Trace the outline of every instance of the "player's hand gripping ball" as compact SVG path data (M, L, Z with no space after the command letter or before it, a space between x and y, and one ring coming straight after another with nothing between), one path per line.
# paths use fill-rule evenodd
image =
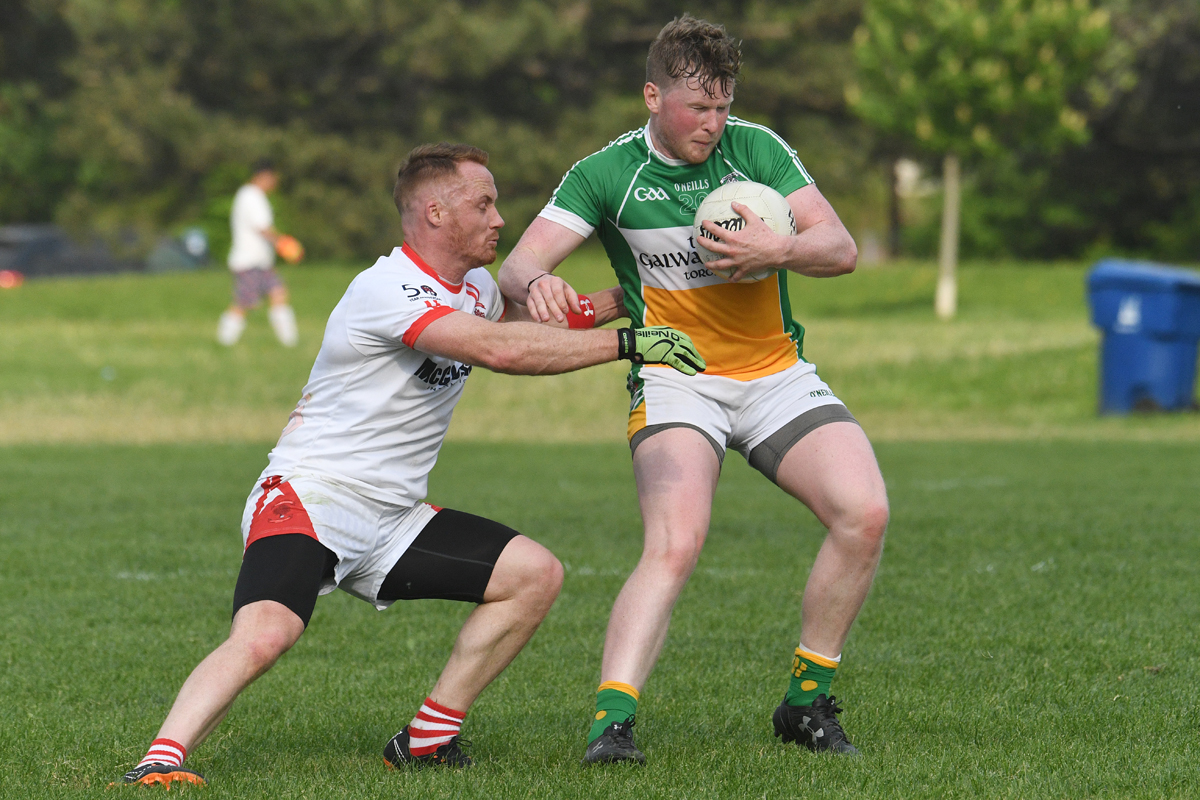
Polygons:
M303 259L305 252L301 243L295 237L284 234L277 237L275 241L275 249L279 256L287 262L291 264L299 263Z
M703 247L705 241L712 241L717 238L701 226L702 222L709 221L728 231L739 231L745 227L747 221L732 209L731 204L735 201L746 206L761 218L773 232L783 235L796 235L796 226L794 216L785 198L771 187L753 181L739 181L722 185L703 199L698 208L694 220L693 235L700 258L706 264L724 257ZM769 269L747 274L738 282L745 283L760 281L773 275L777 270ZM733 277L734 269L713 269L712 271L727 278Z

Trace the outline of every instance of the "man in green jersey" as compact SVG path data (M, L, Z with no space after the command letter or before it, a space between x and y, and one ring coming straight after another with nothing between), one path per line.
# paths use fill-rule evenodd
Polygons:
M885 486L868 440L850 413L802 356L803 328L792 319L784 269L815 279L852 272L858 257L854 242L791 148L771 130L728 115L741 60L738 44L720 27L685 15L667 24L650 47L644 95L650 122L574 165L500 270L503 293L525 303L540 322L579 312L576 292L552 271L595 230L618 276L633 325L670 325L689 334L709 366L704 375L676 378L666 370L637 365L630 372L631 405L628 432L645 533L643 555L615 601L607 631L595 714L584 762L645 761L630 735L640 693L663 647L673 606L695 566L708 529L712 501L725 451L732 446L782 489L806 505L829 530L804 589L800 635L785 696L773 716L775 735L819 751L856 754L837 718L840 709L829 690L848 632L868 593L881 554L888 513ZM747 222L741 231L732 232L704 223L717 240L704 245L723 257L705 266L697 255L691 224L700 200L721 184L742 179L767 184L785 196L795 218L797 235L778 235L742 204L733 207ZM773 278L742 283L744 277L765 269L782 270ZM712 270L734 270L728 280Z

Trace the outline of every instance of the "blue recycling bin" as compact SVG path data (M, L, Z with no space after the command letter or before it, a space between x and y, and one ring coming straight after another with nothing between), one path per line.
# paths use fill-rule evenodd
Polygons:
M1195 409L1195 387L1200 326L1200 274L1147 262L1107 259L1097 263L1087 277L1093 323L1103 331L1101 350L1100 413L1127 413L1131 411Z

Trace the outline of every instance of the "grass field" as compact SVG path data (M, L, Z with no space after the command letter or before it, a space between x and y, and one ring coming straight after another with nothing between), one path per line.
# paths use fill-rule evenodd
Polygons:
M1087 320L1083 266L969 265L962 270L962 313L951 323L938 322L931 311L935 269L925 263L870 269L832 280L792 279L794 313L807 327L805 353L876 440L1143 439L1200 441L1200 416L1096 418L1096 333ZM230 351L214 341L216 318L228 301L229 276L217 269L192 274L30 282L16 291L0 292L0 443L74 442L274 441L301 392L329 312L360 265L295 267L286 271L304 339L292 352L275 344L261 310L254 315L243 343ZM623 441L627 402L621 365L611 364L571 375L532 380L479 371L470 381L450 435L461 441ZM600 289L613 281L599 251L585 250L561 269L582 290Z
M770 713L783 691L797 632L800 591L822 536L817 521L733 456L726 461L707 548L678 608L662 660L646 689L635 734L651 763L643 770L579 768L608 609L640 551L640 528L623 430L626 399L619 366L546 380L474 374L431 482L430 501L498 518L550 546L567 566L564 592L532 644L472 709L465 732L479 765L467 773L388 774L379 751L432 685L467 607L450 603L401 604L382 614L339 592L321 600L307 635L277 668L249 689L217 733L188 760L213 781L202 796L220 798L361 798L1200 797L1196 630L1199 624L1200 419L1195 415L1098 419L1095 415L1095 334L1087 323L1080 266L971 265L963 270L961 316L947 325L931 316L933 268L917 264L861 271L844 279L793 283L796 314L809 327L806 352L874 438L894 510L883 565L835 684L849 734L867 756L853 761L814 757L771 738ZM112 797L106 786L141 756L189 669L224 636L240 553L238 524L244 499L307 375L325 317L355 269L330 265L288 271L304 340L295 352L276 346L260 312L241 346L227 351L212 342L216 319L229 294L222 272L34 282L0 296L0 761L0 798ZM606 285L601 262L588 252L566 268L583 290Z
M621 446L450 444L433 478L432 500L494 516L547 543L567 565L564 593L531 645L473 708L466 729L479 765L466 774L395 774L384 771L379 750L429 689L467 608L442 601L398 606L382 614L338 592L320 601L309 632L279 666L249 690L214 737L190 759L212 782L205 795L214 798L787 797L1195 797L1200 791L1195 631L1200 624L1196 490L1200 465L1190 444L885 443L878 448L894 506L888 546L876 586L850 642L835 692L846 699L845 725L867 757L851 761L813 756L771 738L769 716L786 683L802 582L821 539L818 524L737 459L730 459L720 487L710 541L679 605L663 657L646 690L637 731L649 768L582 770L579 763L609 604L637 557L639 532L627 457ZM186 673L223 636L239 554L237 523L246 490L265 460L261 445L16 446L0 456L3 626L0 635L0 797L110 797L104 786L140 757Z

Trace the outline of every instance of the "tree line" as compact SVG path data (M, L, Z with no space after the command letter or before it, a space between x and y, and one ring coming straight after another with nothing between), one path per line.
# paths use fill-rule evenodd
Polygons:
M127 249L146 248L157 236L198 222L221 252L232 194L258 156L274 157L284 178L275 206L282 227L302 237L311 254L324 257L372 257L395 246L400 231L389 193L402 154L418 143L443 139L469 142L490 151L511 245L571 164L647 118L641 98L646 48L658 29L686 6L653 0L12 0L0 5L0 223L53 220L77 231L99 231ZM1074 257L1112 251L1195 261L1200 250L1200 5L1191 0L1097 0L1108 34L1069 99L1080 136L1063 136L1062 125L1012 139L1005 147L963 149L961 249L965 256ZM938 245L936 200L897 200L892 165L898 157L915 158L939 176L942 157L865 107L871 66L861 50L884 16L923 4L876 0L732 0L687 4L686 11L722 23L744 43L745 65L733 112L771 126L791 143L855 235L873 229L905 255L930 255ZM1079 0L947 0L931 6L964 7L985 18L1021 3L1080 10ZM958 103L946 113L971 120Z

